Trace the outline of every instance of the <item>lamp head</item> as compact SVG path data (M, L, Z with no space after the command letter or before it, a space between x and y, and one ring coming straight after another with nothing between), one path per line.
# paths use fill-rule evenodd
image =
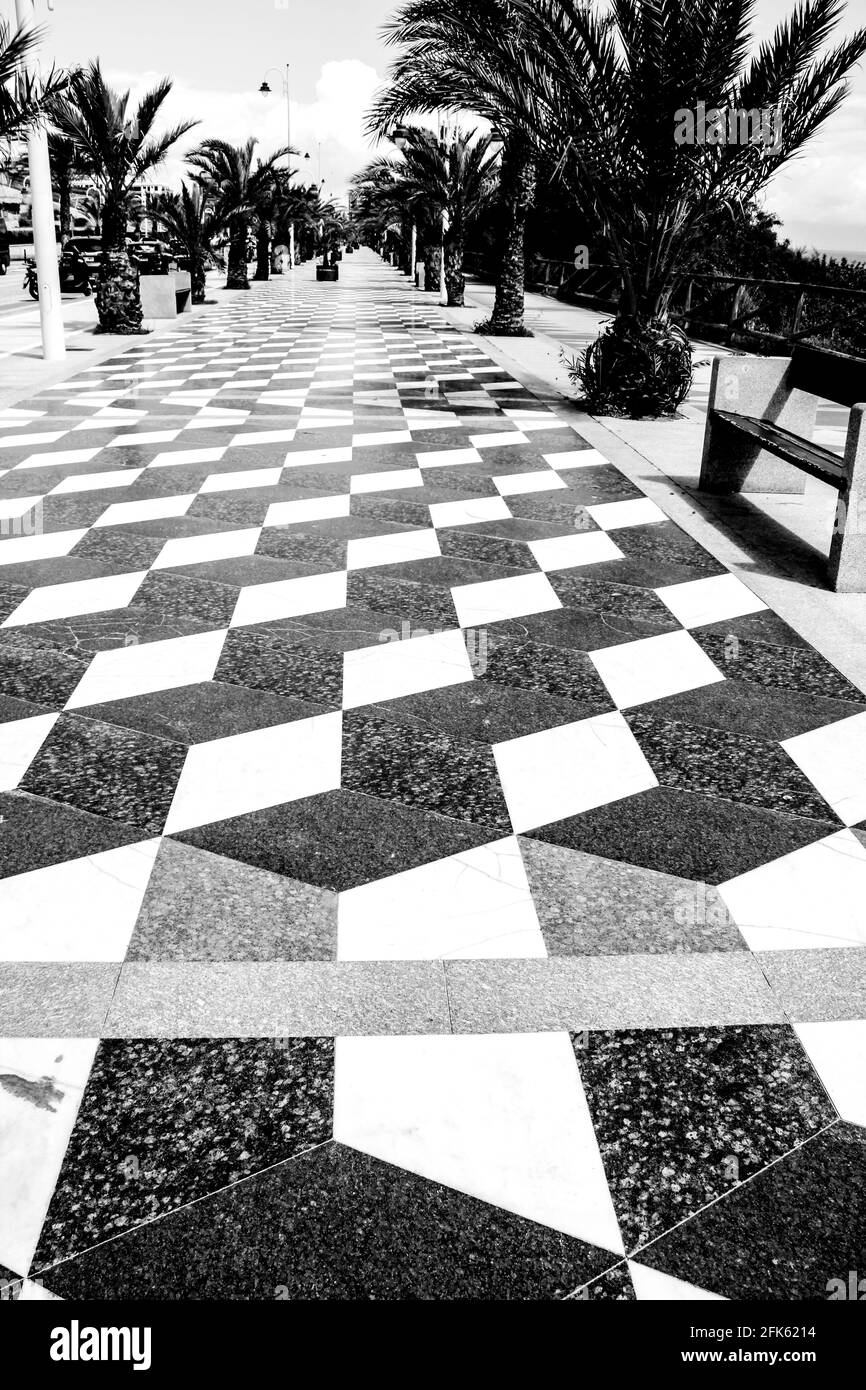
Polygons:
M265 79L262 83L259 89L260 94L270 95L271 91L271 88L268 82Z

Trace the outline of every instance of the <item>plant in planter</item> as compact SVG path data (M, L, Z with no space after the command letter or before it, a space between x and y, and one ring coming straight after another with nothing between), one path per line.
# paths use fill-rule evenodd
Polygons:
M224 227L224 222L209 193L198 183L182 183L180 193L162 196L155 208L156 216L183 247L189 262L193 304L204 304L206 291L206 266L213 256L214 244Z
M206 141L188 156L188 162L196 170L199 180L210 193L218 213L229 229L229 241L226 290L249 289L248 265L251 233L259 224L261 208L267 209L275 176L275 164L289 152L286 146L277 150L266 160L253 163L257 140L249 139L244 146L234 146L225 141L213 139ZM261 217L267 221L266 210Z
M65 97L52 108L51 121L60 133L82 149L92 166L101 201L102 259L96 293L99 331L126 334L141 333L143 316L139 287L139 271L132 265L127 250L127 223L134 196L132 187L162 162L176 142L197 124L193 121L183 122L161 135L153 134L156 120L173 84L165 78L132 108L130 92L117 92L106 84L98 61L71 73Z

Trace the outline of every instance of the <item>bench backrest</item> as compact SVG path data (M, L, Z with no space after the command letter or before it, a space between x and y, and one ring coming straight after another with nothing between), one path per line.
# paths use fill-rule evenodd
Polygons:
M866 402L866 360L851 357L843 353L797 345L793 350L791 364L787 374L787 385L793 389L798 389L849 408L858 403Z

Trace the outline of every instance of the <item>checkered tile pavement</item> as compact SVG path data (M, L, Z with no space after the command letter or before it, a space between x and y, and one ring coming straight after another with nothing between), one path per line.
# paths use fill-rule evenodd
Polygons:
M861 983L866 879L866 699L557 415L368 251L344 260L338 285L316 285L307 271L233 299L218 317L179 326L0 414L0 1013L0 1275L9 1296L110 1298L457 1297L653 1299L826 1297L826 1282L862 1265L866 1034Z

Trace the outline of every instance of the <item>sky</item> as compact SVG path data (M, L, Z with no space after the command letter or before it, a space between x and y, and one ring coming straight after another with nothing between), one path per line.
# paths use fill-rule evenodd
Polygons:
M48 24L45 55L64 66L99 56L110 81L139 92L164 75L172 76L174 88L165 109L169 120L198 119L201 123L188 143L213 135L238 143L257 135L262 153L286 143L285 63L290 65L291 135L308 179L325 178L325 193L344 197L348 177L370 157L372 147L363 132L363 119L371 96L384 79L391 56L381 41L380 29L394 9L397 0L53 0L53 14L48 11L49 0L35 0L38 18ZM866 253L866 69L854 75L850 98L805 153L774 179L764 196L765 205L782 218L784 231L796 245ZM756 33L760 39L794 6L795 0L756 0ZM866 24L866 0L849 0L843 30ZM166 182L177 183L183 162L174 159L162 171ZM0 0L0 12L12 17L15 0ZM273 92L268 98L257 91L266 73Z

